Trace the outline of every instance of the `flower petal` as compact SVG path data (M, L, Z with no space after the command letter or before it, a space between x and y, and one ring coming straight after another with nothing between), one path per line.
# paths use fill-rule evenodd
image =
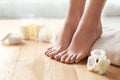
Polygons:
M88 70L93 71L97 71L98 70L97 67L96 58L92 56L90 56L88 57L87 66Z
M100 50L96 49L92 51L91 50L91 55L98 55L96 56L106 55L106 54L105 50Z
M106 72L110 65L110 60L106 59L101 59L98 63L99 72L104 74Z

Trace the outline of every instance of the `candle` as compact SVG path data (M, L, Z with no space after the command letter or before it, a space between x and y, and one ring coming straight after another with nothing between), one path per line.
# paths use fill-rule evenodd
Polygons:
M45 25L35 24L34 31L34 37L37 38L38 38L39 33L40 31L44 26Z
M20 27L20 31L22 35L23 39L27 40L31 38L30 37L29 25L23 25L21 26Z
M29 30L30 36L34 36L34 28L35 26L33 22L30 22L29 25Z

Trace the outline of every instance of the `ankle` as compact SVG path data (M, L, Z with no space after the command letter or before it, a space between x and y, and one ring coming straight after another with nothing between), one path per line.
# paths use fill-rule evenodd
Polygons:
M94 26L84 26L83 28L88 30L88 32L92 34L93 33L95 33L95 35L99 35L99 37L102 33L102 27L101 20L99 23L95 24L92 25ZM90 23L89 25L91 25Z
M101 20L98 25L97 33L98 32L97 34L100 35L102 34L102 25Z
M71 18L69 19L67 19L64 25L64 29L75 30L76 30L77 27L79 23L79 19Z

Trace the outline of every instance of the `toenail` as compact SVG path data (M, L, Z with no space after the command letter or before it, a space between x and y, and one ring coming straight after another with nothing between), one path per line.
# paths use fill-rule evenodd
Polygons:
M47 51L44 53L47 54Z
M52 56L52 54L49 54L49 56Z
M50 54L47 55L50 56Z
M60 58L59 54L58 56L57 54L57 58Z
M49 57L54 57L51 55L49 55Z
M65 60L65 63L69 64L69 61L67 60Z
M63 59L59 60L64 63L64 60Z
M74 61L77 63L78 63L78 61Z
M71 61L70 61L70 63L75 63Z
M64 58L61 58L61 61L64 61Z
M55 56L55 59L58 59L59 57L60 56Z
M70 63L68 62L64 62L68 64Z
M46 55L49 57L49 55L47 53Z
M53 57L53 54L48 55L51 57Z

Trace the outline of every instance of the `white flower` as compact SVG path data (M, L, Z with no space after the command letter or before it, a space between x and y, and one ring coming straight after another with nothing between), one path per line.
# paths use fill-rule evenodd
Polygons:
M103 50L101 50L95 49L97 50L93 50L91 53L91 56L94 56L97 60L97 61L101 59L107 59L106 54L107 53Z
M52 38L51 32L45 29L42 29L39 33L39 39L40 41L49 42L51 41L51 36Z
M104 50L96 50L98 49L94 50L91 52L91 56L88 57L87 68L89 69L87 70L99 72L100 74L104 74L106 72L110 65L110 61L108 58L107 60L106 53Z
M91 56L96 56L94 57L100 58L102 56L106 56L106 54L104 50L100 50L96 49L97 50L93 50L91 53Z
M87 66L88 70L93 71L98 71L97 62L97 58L93 57L95 56L92 56L88 57L88 59Z
M101 59L100 61L99 59L98 66L99 72L100 74L104 74L106 72L110 65L110 60L108 59Z
M57 38L57 36L58 32L52 31L53 30L46 28L48 27L45 27L41 29L39 33L39 40L44 42L48 42L52 43L56 42Z

